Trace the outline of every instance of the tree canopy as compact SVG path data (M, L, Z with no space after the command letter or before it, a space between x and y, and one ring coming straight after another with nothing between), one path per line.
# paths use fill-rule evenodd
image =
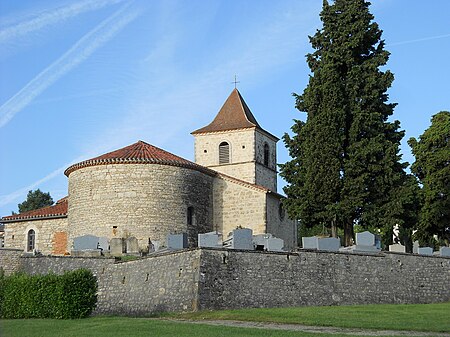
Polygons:
M53 205L54 202L52 198L49 193L45 193L43 192L39 189L38 189L34 191L30 190L27 195L27 199L23 202L19 204L18 205L19 213L23 213L32 210L38 209L44 207Z
M292 128L293 136L285 134L283 138L292 159L281 166L281 175L287 182L284 192L288 195L285 204L290 216L300 220L302 225L310 226L325 224L333 229L339 227L344 229L344 245L351 245L354 225L358 224L366 228L376 226L392 228L396 220L390 213L395 189L403 185L406 178L405 168L407 164L400 163L399 144L404 135L398 121L390 122L387 117L392 116L395 104L389 103L387 91L395 78L389 70L384 71L379 69L388 62L389 54L384 48L384 42L381 38L382 33L369 10L369 2L362 0L336 0L331 4L325 1L320 15L323 27L309 38L314 51L306 56L311 73L308 84L301 95L295 94L297 110L307 113L306 123L296 119Z
M414 138L410 138L408 142L412 149L415 160L411 167L411 171L419 180L422 185L423 201L423 205L420 211L420 217L417 236L421 244L432 244L433 240L433 235L437 235L440 240L450 243L450 112L446 111L442 111L432 117L431 122L431 126L420 136L418 141Z

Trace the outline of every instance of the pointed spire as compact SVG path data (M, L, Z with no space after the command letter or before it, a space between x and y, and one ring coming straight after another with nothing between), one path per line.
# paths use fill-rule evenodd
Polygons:
M235 87L212 122L208 125L191 133L193 134L204 133L233 130L249 128L256 128L261 129L261 128L242 97L238 90Z

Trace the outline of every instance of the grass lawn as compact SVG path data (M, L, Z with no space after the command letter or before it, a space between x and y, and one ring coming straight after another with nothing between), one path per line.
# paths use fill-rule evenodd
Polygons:
M189 323L180 323L168 321L160 321L152 319L140 318L108 317L98 317L76 320L34 319L0 320L0 336L5 337L89 337L122 337L146 337L150 336L167 337L180 337L184 336L207 337L262 337L266 336L275 337L348 337L348 335L326 334L309 333L259 329L251 328L241 328L218 326L211 326Z
M431 304L369 305L345 306L309 307L262 309L253 309L210 311L180 314L166 314L172 317L197 320L229 320L299 324L319 326L331 326L336 327L393 330L408 330L442 332L450 332L450 302L446 303Z
M212 320L229 320L282 323L384 330L410 330L436 332L450 332L450 302L439 304L409 305L376 305L354 306L324 307L280 308L272 309L249 309L160 315L164 317L199 320L205 319ZM95 317L86 319L72 320L39 319L15 320L0 320L0 336L5 337L25 336L30 337L44 337L125 336L129 337L150 336L156 336L161 337L172 336L219 337L237 336L242 337L251 336L292 337L296 336L307 337L341 337L349 335L308 333L288 331L222 326L211 326L194 323L169 321L145 318L113 317Z

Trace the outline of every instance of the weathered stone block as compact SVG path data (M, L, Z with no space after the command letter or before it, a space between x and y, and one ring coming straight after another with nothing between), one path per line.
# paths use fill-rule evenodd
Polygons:
M394 252L398 252L405 253L406 251L406 247L400 244L392 244L394 245L389 245L389 251Z
M419 248L418 249L418 254L421 255L433 255L433 248L429 247L421 247Z
M136 237L129 237L125 239L126 249L126 253L129 254L138 254L139 252L139 248L138 241Z

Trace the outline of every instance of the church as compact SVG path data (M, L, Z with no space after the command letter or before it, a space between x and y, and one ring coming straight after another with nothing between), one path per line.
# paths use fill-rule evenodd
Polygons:
M26 252L39 252L46 255L69 255L73 247L74 238L86 235L93 235L110 239L136 237L142 253L148 252L150 245L155 242L164 243L168 234L187 233L189 247L196 247L198 234L216 231L222 233L224 238L236 227L251 228L254 234L269 233L284 240L284 249L292 249L297 246L297 226L294 220L289 219L282 205L283 196L277 193L277 165L276 144L279 139L260 126L238 90L234 89L214 119L209 125L192 132L195 139L195 163L142 141L68 167L64 173L68 179L68 196L57 201L55 205L19 214L2 217L0 221L5 226L4 247L22 249Z

